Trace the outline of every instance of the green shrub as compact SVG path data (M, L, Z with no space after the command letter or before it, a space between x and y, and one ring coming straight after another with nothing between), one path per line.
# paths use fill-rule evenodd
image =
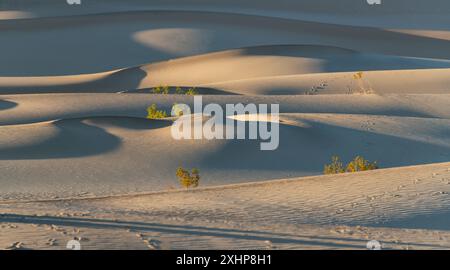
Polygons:
M189 88L185 93L187 95L193 95L191 96L196 95L198 94L198 92L194 86L193 88Z
M152 93L157 94L163 93L162 92L162 86L158 86L151 89Z
M198 92L196 88L194 87L189 88L186 90L181 87L179 87L177 86L174 91L176 93L174 94L185 95L198 95ZM154 94L169 94L171 89L170 87L166 85L167 86L158 86L151 89L151 92Z
M332 161L331 163L324 166L324 174L336 174L348 172L357 172L361 171L374 170L379 168L376 161L375 162L371 162L367 160L360 156L357 156L344 167L343 164L338 156L334 156L332 157Z
M166 85L167 86L158 86L151 89L152 93L157 94L169 94L170 88L170 87Z
M147 108L147 114L148 112L147 118L150 119L159 119L168 117L166 112L162 110L158 110L156 104L153 104Z
M343 164L338 156L334 156L333 155L331 164L328 164L324 166L324 174L333 174L344 173L345 171L343 165Z
M198 169L192 169L190 174L188 170L186 170L181 167L179 167L176 172L176 176L177 176L181 185L186 188L194 187L194 188L198 187L200 178L199 171Z
M165 94L169 94L170 88L169 86L164 86L162 89L162 93Z

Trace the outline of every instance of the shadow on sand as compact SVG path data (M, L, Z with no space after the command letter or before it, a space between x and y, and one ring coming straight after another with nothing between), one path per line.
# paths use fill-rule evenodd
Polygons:
M157 129L171 125L172 121L156 120L152 120L129 117L99 117L97 118L59 120L51 124L58 129L57 135L37 144L14 147L6 147L0 150L0 160L19 160L42 159L49 159L68 158L92 156L111 152L119 148L122 142L120 138L95 125L135 130Z

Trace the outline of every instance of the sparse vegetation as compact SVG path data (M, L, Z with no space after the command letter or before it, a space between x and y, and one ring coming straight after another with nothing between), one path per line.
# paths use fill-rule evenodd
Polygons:
M185 93L187 95L193 95L191 96L196 95L198 94L198 92L194 86L193 88L189 88Z
M152 93L157 94L161 94L162 92L162 86L158 86L151 89Z
M168 94L170 90L170 87L166 85L167 86L158 86L151 89L152 93L157 94Z
M195 188L199 186L199 182L200 178L199 170L195 168L192 169L191 172L182 168L183 167L179 167L176 172L176 176L177 176L181 185L185 188L191 188L191 187Z
M344 167L344 166L341 160L338 156L334 156L332 157L332 161L331 163L324 166L324 174L336 174L348 172L357 172L361 171L374 170L379 168L376 161L375 162L371 162L367 160L360 156L357 156Z
M157 105L155 104L153 104L147 108L147 119L158 119L165 118L167 117L167 113L163 110L158 110Z
M169 94L170 88L169 86L164 86L162 89L162 93L165 94Z
M352 90L353 87L349 87L349 93L353 93L368 94L374 93L374 92L369 82L363 79L365 75L364 72L358 72L354 74L353 75L353 80L356 81L357 85L357 89L356 90L354 89Z
M177 86L176 88L175 86L174 92L175 94L184 95L198 95L198 92L196 88L194 87L184 89L181 87ZM158 86L151 89L151 92L154 94L169 94L171 91L171 87L167 86L168 85L162 86L163 85L159 86Z

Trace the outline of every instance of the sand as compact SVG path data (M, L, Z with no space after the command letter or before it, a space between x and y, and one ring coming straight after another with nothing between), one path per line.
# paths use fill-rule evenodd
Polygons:
M450 163L435 164L332 176L320 176L255 183L201 188L194 191L169 191L144 195L132 195L92 199L43 201L39 202L12 202L0 204L3 233L0 237L0 243L6 248L17 242L23 243L21 249L65 249L68 239L79 239L83 249L294 249L365 249L369 240L378 240L384 249L450 249L449 219Z
M66 242L73 239L81 241L83 249L365 249L368 240L379 240L386 249L450 249L449 219L450 165L450 5L447 1L397 1L374 7L362 3L355 4L327 1L234 1L179 0L163 1L97 1L71 7L62 1L34 0L26 4L3 0L0 6L0 109L0 249L66 249ZM203 97L203 103L232 104L240 103L280 104L280 147L274 151L260 151L260 140L174 140L171 135L172 118L157 120L146 119L146 110L152 103L169 112L174 103L192 104L193 96L173 94L152 94L151 89L160 85L172 87L195 87ZM358 155L379 163L380 170L349 174L323 176L323 167L335 154L347 161ZM194 190L183 190L174 173L179 166L200 168L201 186Z

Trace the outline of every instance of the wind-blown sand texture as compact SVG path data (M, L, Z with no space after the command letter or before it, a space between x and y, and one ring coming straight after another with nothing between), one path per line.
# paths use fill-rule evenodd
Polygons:
M382 242L384 249L445 249L450 248L450 45L450 3L446 0L399 0L372 7L363 1L289 0L212 1L204 0L108 0L85 1L79 6L69 6L63 1L41 0L0 2L0 248L65 249L67 241L76 237L85 249L237 249L364 249L368 240L375 239ZM153 103L168 111L174 103L192 104L193 96L152 94L151 89L159 85L194 87L203 95L203 103L233 104L237 103L280 104L280 147L274 151L259 151L259 140L173 140L170 130L173 119L146 120L146 108ZM351 174L321 176L324 166L334 154L347 161L357 155L379 162L380 170ZM198 167L201 173L200 189L187 191L180 188L174 172L180 165L187 168ZM354 78L357 72L363 72L361 81Z

